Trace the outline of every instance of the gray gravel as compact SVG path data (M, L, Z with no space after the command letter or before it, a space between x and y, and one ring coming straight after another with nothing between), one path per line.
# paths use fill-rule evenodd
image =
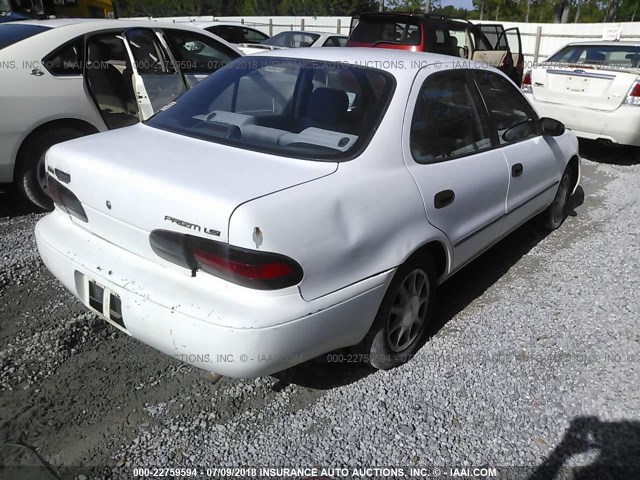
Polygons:
M318 359L274 377L245 380L224 379L213 386L199 372L132 340L85 311L48 273L36 255L32 233L38 214L12 215L0 220L0 434L5 442L19 441L34 447L53 465L109 465L115 477L130 478L132 466L367 466L412 465L463 466L467 465L551 467L555 465L640 465L640 294L640 254L638 220L640 216L640 165L611 165L601 160L618 160L617 155L583 163L583 184L574 201L575 212L559 230L547 236L528 223L445 284L439 293L433 336L409 364L388 372L376 372L356 363L331 363L331 357Z

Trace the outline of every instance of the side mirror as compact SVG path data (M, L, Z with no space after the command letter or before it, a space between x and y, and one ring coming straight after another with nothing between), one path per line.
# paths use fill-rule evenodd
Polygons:
M550 118L545 117L540 119L540 122L543 135L558 136L562 135L565 131L565 127L563 123L557 120Z
M532 119L526 119L512 126L505 131L502 135L503 140L508 143L520 140L526 138L532 134L536 130L532 122Z

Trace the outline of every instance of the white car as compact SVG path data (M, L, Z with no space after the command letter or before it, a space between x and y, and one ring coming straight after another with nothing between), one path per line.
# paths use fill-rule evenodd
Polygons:
M314 48L321 47L345 47L348 37L343 35L326 32L300 31L286 31L279 33L260 43L247 43L239 44L238 48L246 54L260 54L270 50L276 50L286 48L293 48L310 47Z
M525 74L522 89L540 115L558 119L573 130L578 137L640 147L640 42L589 42L571 43L544 61L540 66Z
M139 21L59 19L12 22L0 26L0 183L15 183L32 203L44 208L50 208L52 204L46 193L46 179L44 167L44 154L51 145L84 135L130 125L147 118L216 69L241 55L235 47L208 32L186 25Z
M241 44L253 44L260 43L270 38L267 34L257 29L240 24L212 21L195 21L188 24L205 30L224 39L228 42L236 45Z
M56 209L37 224L36 235L40 255L51 272L86 305L122 331L163 352L204 369L232 377L251 377L269 374L342 347L357 345L374 367L389 369L411 358L427 330L435 287L521 224L541 213L547 229L557 228L565 218L568 198L579 182L580 166L577 138L558 121L539 118L519 90L501 71L475 68L469 61L433 54L352 48L338 51L331 49L290 49L236 60L143 124L69 142L50 148L46 166Z

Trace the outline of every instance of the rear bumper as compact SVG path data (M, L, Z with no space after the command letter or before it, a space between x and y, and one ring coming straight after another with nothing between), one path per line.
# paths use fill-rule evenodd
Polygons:
M368 331L394 271L387 271L310 302L304 301L295 287L278 292L261 292L233 285L208 275L189 277L128 252L88 232L70 220L68 216L57 210L37 223L36 238L39 251L48 269L76 296L88 305L87 285L90 279L121 298L123 322L129 335L169 355L203 369L232 377L253 377L274 373L333 350L358 343Z
M601 139L624 145L640 146L640 107L624 105L613 111L604 111L553 103L543 102L535 99L532 94L524 94L533 105L540 116L554 118L562 122L579 137L594 140Z

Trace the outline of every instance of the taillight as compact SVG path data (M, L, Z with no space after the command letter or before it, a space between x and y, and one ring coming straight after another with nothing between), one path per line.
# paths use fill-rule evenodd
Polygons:
M532 93L532 89L531 70L528 70L524 75L521 85L521 90L526 93Z
M85 211L79 199L67 188L50 175L48 175L47 178L49 195L57 206L67 213L72 215L84 222L89 222Z
M150 244L155 253L163 259L191 270L194 277L198 270L208 273L236 284L250 288L264 290L275 290L295 285L301 281L303 274L302 268L297 262L290 258L280 254L250 250L199 237L166 230L153 230L150 235Z
M625 99L624 104L629 105L640 106L640 81L636 81L629 91Z

